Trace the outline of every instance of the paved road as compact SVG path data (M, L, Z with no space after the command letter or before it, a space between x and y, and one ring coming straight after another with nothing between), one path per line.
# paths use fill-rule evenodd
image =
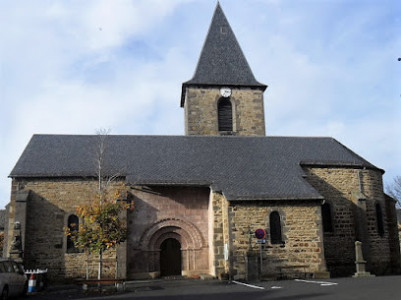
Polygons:
M387 277L363 278L345 278L324 280L290 281L275 281L256 283L252 285L246 285L238 283L229 284L215 280L211 281L191 280L179 280L165 281L161 280L147 281L139 281L127 283L127 292L122 294L100 296L96 295L83 295L81 291L73 288L65 288L54 289L42 294L28 296L27 299L36 300L47 300L54 299L58 300L71 299L122 299L173 300L177 299L200 300L237 300L242 299L251 300L304 300L308 299L317 300L352 300L356 299L371 300L394 300L401 299L401 276L389 276Z

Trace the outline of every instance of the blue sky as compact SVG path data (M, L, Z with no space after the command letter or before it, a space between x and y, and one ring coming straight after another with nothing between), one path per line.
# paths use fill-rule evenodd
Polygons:
M9 203L11 180L7 177L32 135L36 133L61 134L93 134L98 128L109 128L113 134L184 135L184 114L180 104L181 84L192 77L216 4L211 0L56 1L2 0L0 7L0 208ZM401 55L401 1L395 0L220 0L222 7L237 37L257 80L269 86L265 93L265 105L267 134L275 136L332 136L375 165L386 170L384 180L388 185L401 171L401 62L396 61Z

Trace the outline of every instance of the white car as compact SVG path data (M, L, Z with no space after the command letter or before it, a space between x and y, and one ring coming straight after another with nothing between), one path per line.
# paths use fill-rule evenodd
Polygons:
M22 265L12 260L6 259L0 259L0 289L1 293L0 300L8 299L8 297L19 296L25 294L27 290L27 278L24 272Z

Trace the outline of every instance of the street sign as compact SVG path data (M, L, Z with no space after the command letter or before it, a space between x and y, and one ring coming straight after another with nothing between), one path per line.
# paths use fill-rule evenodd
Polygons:
M266 233L264 229L256 229L255 233L255 237L260 240L264 238L266 235Z

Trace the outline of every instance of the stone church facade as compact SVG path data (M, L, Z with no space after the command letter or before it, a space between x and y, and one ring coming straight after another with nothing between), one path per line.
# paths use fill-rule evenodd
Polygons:
M185 136L107 136L106 161L110 176L117 169L120 174L114 184L126 186L128 200L135 204L135 209L124 212L129 238L115 251L107 252L105 259L105 276L133 279L155 278L169 275L198 276L205 274L222 278L229 277L239 280L303 276L349 276L355 273L355 242L360 240L368 273L379 275L399 272L400 254L394 201L383 192L382 171L332 138L274 137L265 136L264 92L267 87L256 80L221 8L218 3L193 78L182 85L181 105L185 113ZM75 209L79 205L90 201L97 184L92 150L99 136L61 135L34 135L10 175L12 182L5 251L5 257L15 254L15 236L21 236L20 252L27 268L47 268L52 279L85 277L85 265L96 265L96 257L90 257L73 247L64 234L64 228L77 219ZM254 235L256 229L265 229L266 237L259 242Z

